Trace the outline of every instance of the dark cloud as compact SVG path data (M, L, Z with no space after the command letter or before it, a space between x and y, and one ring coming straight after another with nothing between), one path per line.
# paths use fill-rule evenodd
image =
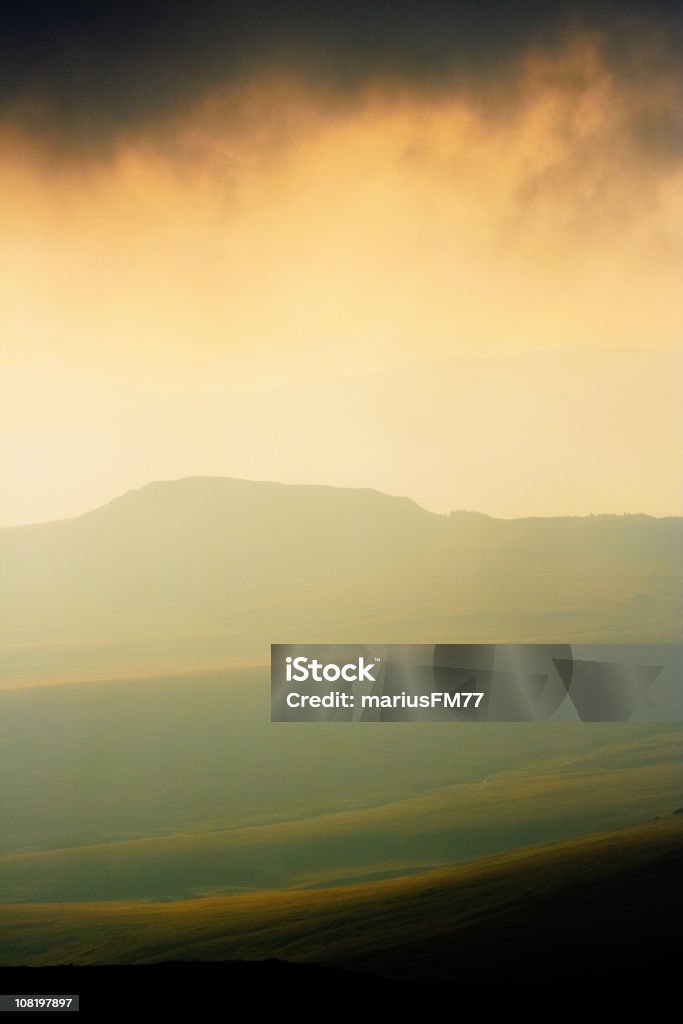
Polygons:
M47 137L103 141L191 103L212 88L260 72L287 70L322 86L349 92L377 76L424 85L437 84L455 75L487 75L533 44L551 42L569 28L583 26L601 31L613 56L618 57L635 22L651 27L673 54L681 36L680 4L664 0L556 3L540 0L344 0L197 0L193 3L174 0L98 4L84 0L24 0L5 9L0 56L0 104L4 115Z

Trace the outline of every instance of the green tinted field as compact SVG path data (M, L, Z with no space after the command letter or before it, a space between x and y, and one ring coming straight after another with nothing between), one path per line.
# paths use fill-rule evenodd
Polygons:
M648 881L657 883L658 903L652 903L652 914L662 913L662 898L670 910L680 904L680 877L683 823L677 816L614 832L540 846L412 878L314 891L262 892L172 903L122 902L57 905L17 905L4 908L0 930L0 956L3 963L43 964L60 963L146 963L177 959L202 960L280 958L305 962L323 962L417 976L425 969L455 971L449 955L465 938L469 943L508 927L525 929L539 915L561 907L570 917L591 898L594 923L603 912L625 922L629 917L629 888L637 876L647 895Z
M385 771L372 776L371 765L364 786L343 774L343 751L330 742L318 755L320 777L308 788L304 779L311 768L310 748L291 748L288 782L293 788L292 808L299 801L298 813L274 813L268 773L253 778L248 772L238 776L250 799L233 821L176 830L168 834L7 855L0 859L0 892L4 901L123 899L174 899L235 890L319 885L416 872L549 839L567 837L629 824L658 814L669 814L681 802L680 731L649 726L604 727L594 734L592 747L585 726L558 725L540 730L555 749L553 757L541 745L513 752L513 747L539 727L499 726L494 734L509 744L486 756L473 741L490 733L472 726L425 727L421 735L413 726L379 727L361 735L355 747L365 739L367 760L385 758ZM393 800L385 795L392 783L390 768L402 755L424 762L413 778L396 772ZM277 735L319 736L328 729L272 727ZM129 791L130 803L150 798L142 783ZM357 727L336 726L340 740L346 740ZM172 786L163 789L167 806L173 806ZM263 813L260 822L246 816L260 807ZM449 772L459 781L444 781ZM354 747L348 747L349 765Z

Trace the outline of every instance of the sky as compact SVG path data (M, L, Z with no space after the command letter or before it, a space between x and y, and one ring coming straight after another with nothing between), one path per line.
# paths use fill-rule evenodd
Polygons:
M680 68L681 17L670 3L262 3L29 3L10 12L0 54L1 244L0 491L5 525L77 515L147 481L199 473L386 488L440 511L463 507L503 516L641 512L662 515L683 513L680 265L683 182ZM453 419L443 413L452 395Z

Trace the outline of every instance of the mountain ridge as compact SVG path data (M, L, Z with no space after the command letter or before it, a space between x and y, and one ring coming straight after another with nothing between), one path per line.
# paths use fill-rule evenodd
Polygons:
M368 488L354 489L199 476L147 484L79 517L0 530L3 571L0 593L4 678L44 678L79 663L78 678L89 671L147 670L151 665L206 668L258 657L265 662L270 644L286 636L318 642L454 642L465 636L469 642L656 642L680 637L682 518L655 518L641 515L507 519L466 512L443 515L426 510L411 499Z
M644 520L683 522L683 516L673 515L658 516L643 512L600 512L581 515L551 515L499 516L473 509L460 508L441 513L426 508L414 499L406 495L389 493L378 488L366 487L349 487L330 484L297 483L269 480L260 480L212 474L198 474L176 478L156 479L116 495L104 503L72 516L19 524L11 524L0 527L0 536L12 531L21 531L71 522L126 506L142 498L175 490L176 496L193 488L220 488L241 489L266 492L267 488L283 496L286 492L313 495L354 495L357 499L372 498L416 509L434 520L469 518L498 523L605 520L639 519Z

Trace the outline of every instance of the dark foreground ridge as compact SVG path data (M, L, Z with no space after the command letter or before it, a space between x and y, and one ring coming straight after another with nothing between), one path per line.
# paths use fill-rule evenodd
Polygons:
M454 1013L480 1000L487 1009L526 1005L534 997L555 999L561 991L563 1007L607 1004L613 1009L648 1005L655 994L674 990L678 958L678 935L672 916L654 934L648 927L644 936L620 935L616 923L611 936L586 930L576 946L573 932L562 949L555 945L561 926L553 936L533 933L535 922L506 949L493 944L487 949L476 943L460 961L453 955L451 977L425 983L323 966L298 964L275 959L265 961L179 962L139 965L76 966L0 968L0 992L16 995L80 995L80 1020L122 1019L131 1012L158 1016L168 1013L191 1021L227 1016L239 1005L299 1013L306 1019L340 1010L399 1009L405 1012L422 1012L450 1001ZM548 943L554 946L551 970Z
M678 845L679 829L671 830L672 819L642 827L643 836L665 830L667 841L647 843L639 863L628 863L623 842L639 837L637 828L608 834L592 844L585 840L584 862L561 860L553 868L564 876L559 888L543 889L543 863L550 846L528 861L533 869L521 892L512 872L494 900L482 879L475 876L466 884L479 893L469 908L448 909L448 889L435 880L436 893L422 886L411 900L397 890L392 913L393 926L378 939L371 900L366 903L366 924L329 912L329 920L308 921L315 934L331 926L338 938L320 964L287 962L284 957L255 960L227 959L210 963L191 960L138 965L14 967L0 968L0 993L44 995L80 995L81 1013L98 1020L104 1008L112 1013L173 1011L191 1019L211 1019L214 1013L229 1013L236 1000L257 1008L266 998L272 1007L316 1009L318 1015L340 1007L427 1007L435 997L458 1001L484 998L501 1007L516 995L527 1001L537 989L562 993L563 1004L587 996L615 1007L650 1000L676 987L680 964L680 923L683 913L683 844ZM430 895L436 895L446 917L432 911L428 928L415 903L430 904ZM612 860L612 870L596 875L590 865L600 850ZM344 943L353 931L352 949Z

